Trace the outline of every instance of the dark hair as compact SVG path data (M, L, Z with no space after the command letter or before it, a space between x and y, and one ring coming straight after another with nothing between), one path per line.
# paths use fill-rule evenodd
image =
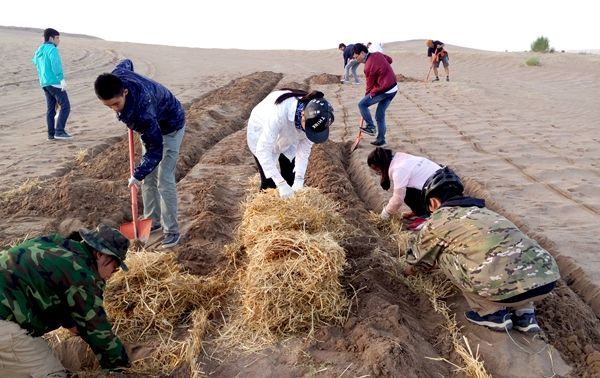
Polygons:
M344 43L340 43L338 47L338 49L342 48L346 48L346 45Z
M112 74L105 73L98 76L94 84L95 92L98 98L105 100L109 100L115 97L123 96L124 87L123 83L120 78Z
M305 105L313 99L320 98L324 98L324 94L319 91L313 91L309 93L305 91L298 89L282 88L278 90L282 90L289 91L281 95L276 99L275 104L279 104L289 98L294 97L298 98L298 101Z
M360 54L361 52L368 53L368 49L364 44L360 43L355 43L353 49L353 54Z
M43 34L45 43L46 42L48 42L50 37L55 37L60 35L60 33L56 30L52 28L48 28L46 29L45 29Z
M367 163L369 167L377 167L381 172L381 179L380 184L382 188L386 191L390 189L391 185L389 174L389 167L393 158L393 152L392 150L380 147L376 147L368 156L367 159Z

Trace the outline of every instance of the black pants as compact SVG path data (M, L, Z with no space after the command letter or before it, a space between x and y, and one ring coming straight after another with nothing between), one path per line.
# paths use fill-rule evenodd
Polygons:
M498 303L508 304L522 301L531 298L541 295L546 294L553 290L556 285L557 281L555 281L550 283L517 295L500 301L495 301Z
M284 154L280 154L278 161L279 162L280 172L285 181L291 186L294 182L295 176L294 170L295 166L295 158L290 161ZM253 155L255 159L261 179L260 190L264 190L268 188L275 188L277 187L274 181L270 178L266 178L262 167L256 156Z
M404 202L411 210L416 216L426 216L428 213L424 207L422 191L418 189L414 188L407 187Z

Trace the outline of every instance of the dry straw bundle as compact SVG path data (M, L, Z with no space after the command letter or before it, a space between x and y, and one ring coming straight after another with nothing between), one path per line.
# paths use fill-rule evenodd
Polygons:
M188 361L194 370L194 359L201 347L201 340L207 324L208 315L215 309L216 303L227 291L225 280L221 277L203 278L183 272L172 253L152 253L140 251L129 253L127 259L129 272L118 272L109 280L105 293L104 305L117 334L123 340L130 343L140 343L154 347L153 351L149 357L134 365L134 371L152 374L157 372L169 374L182 363Z
M315 189L307 188L288 200L281 200L276 191L270 190L249 196L245 204L245 210L240 231L240 238L245 247L247 259L244 272L240 275L238 291L241 303L235 311L231 322L222 335L223 342L241 343L241 347L256 348L285 336L302 332L312 335L316 326L344 323L350 302L346 297L339 281L346 263L344 249L337 243L347 235L349 228L339 213L337 204Z
M351 231L339 212L339 205L321 193L317 188L305 188L290 199L284 200L279 197L276 190L270 190L250 195L244 205L245 209L241 226L241 235L242 241L247 248L253 244L266 233L291 230L300 230L311 233L331 232L338 241Z
M255 332L265 335L282 336L309 330L309 335L313 333L314 327L331 323L341 324L344 320L349 303L343 292L339 279L345 265L345 252L328 233L313 235L298 231L287 231L263 236L248 252L249 262L246 272L241 281L242 305L242 321Z

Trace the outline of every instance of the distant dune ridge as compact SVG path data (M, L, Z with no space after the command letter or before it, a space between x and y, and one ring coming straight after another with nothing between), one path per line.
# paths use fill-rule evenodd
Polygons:
M109 41L85 35L63 33L59 25L50 25L62 33L60 48L71 104L67 130L74 140L47 142L45 119L46 103L31 58L42 40L42 29L0 27L0 129L0 241L5 245L25 236L55 230L62 226L109 219L118 224L128 213L126 128L96 97L92 84L99 74L111 71L120 58L131 58L138 72L166 85L186 106L188 127L178 170L184 250L180 251L197 274L208 274L224 260L221 249L239 221L238 199L244 197L248 180L255 174L254 162L246 146L244 127L252 107L273 89L289 86L322 91L331 102L336 115L328 144L314 149L305 184L319 188L342 203L342 214L363 228L343 246L354 270L345 279L356 279L358 304L353 307L346 329L326 329L315 335L321 344L304 345L296 339L299 351L312 353L315 361L298 361L277 348L272 355L240 359L239 366L225 358L223 365L205 361L220 376L271 372L275 375L309 375L309 368L327 366L331 375L389 375L409 371L417 377L437 369L444 376L452 374L442 363L406 358L406 354L443 355L445 351L428 332L437 333L441 329L421 322L437 321L427 301L411 292L379 264L372 251L398 257L393 240L374 238L378 231L367 221L370 211L378 213L389 197L365 164L373 139L367 136L352 155L347 148L355 139L360 119L357 104L364 94L363 65L359 69L363 85L341 85L342 57L336 45L327 50L252 50L187 48ZM456 170L466 182L470 193L485 198L492 209L501 212L547 248L558 260L564 280L548 302L540 305L540 322L555 350L574 370L574 377L599 373L597 342L600 338L600 260L598 256L600 213L600 137L599 130L600 56L591 53L539 55L539 66L526 66L530 52L494 52L447 45L450 59L450 82L423 83L430 65L424 40L385 42L384 53L392 57L395 74L406 76L387 112L387 148L427 157ZM526 372L525 376L553 375L545 364L548 354L500 355L499 342L508 350L517 349L505 335L485 333L463 322L464 301L453 297L449 301L474 350L477 343L491 374L498 377ZM555 360L557 369L564 368L564 361ZM531 357L538 361L530 365L523 359ZM445 41L442 34L430 37Z

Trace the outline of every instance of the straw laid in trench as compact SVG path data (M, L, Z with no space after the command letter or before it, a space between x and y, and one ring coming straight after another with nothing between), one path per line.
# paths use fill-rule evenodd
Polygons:
M104 305L117 335L125 341L133 343L142 343L155 348L149 357L134 365L134 371L149 373L170 373L183 362L189 362L194 369L194 359L201 347L201 340L206 327L208 314L217 306L217 301L227 292L227 285L223 277L204 278L182 272L172 253L162 253L137 252L128 254L127 261L129 271L116 273L106 286Z
M265 234L272 231L301 230L311 233L317 233L327 231L333 234L338 241L351 231L339 212L339 205L314 188L305 188L293 197L286 200L281 199L276 190L269 190L249 196L244 205L244 212L241 227L241 239L248 248Z
M259 240L248 252L249 260L246 272L240 283L242 296L242 319L245 324L256 332L277 337L295 333L307 331L312 334L315 327L326 324L343 322L345 313L349 303L342 290L339 279L345 264L344 251L328 233L312 235L299 231L288 231L272 234Z
M338 211L338 205L316 189L307 188L288 200L281 200L276 191L268 191L250 195L245 204L245 210L239 235L245 250L244 269L238 276L237 292L240 304L234 309L230 323L222 331L221 340L248 349L254 349L290 335L304 332L311 336L317 326L344 323L350 302L346 297L339 280L346 265L344 249L337 243L347 235L349 229Z

